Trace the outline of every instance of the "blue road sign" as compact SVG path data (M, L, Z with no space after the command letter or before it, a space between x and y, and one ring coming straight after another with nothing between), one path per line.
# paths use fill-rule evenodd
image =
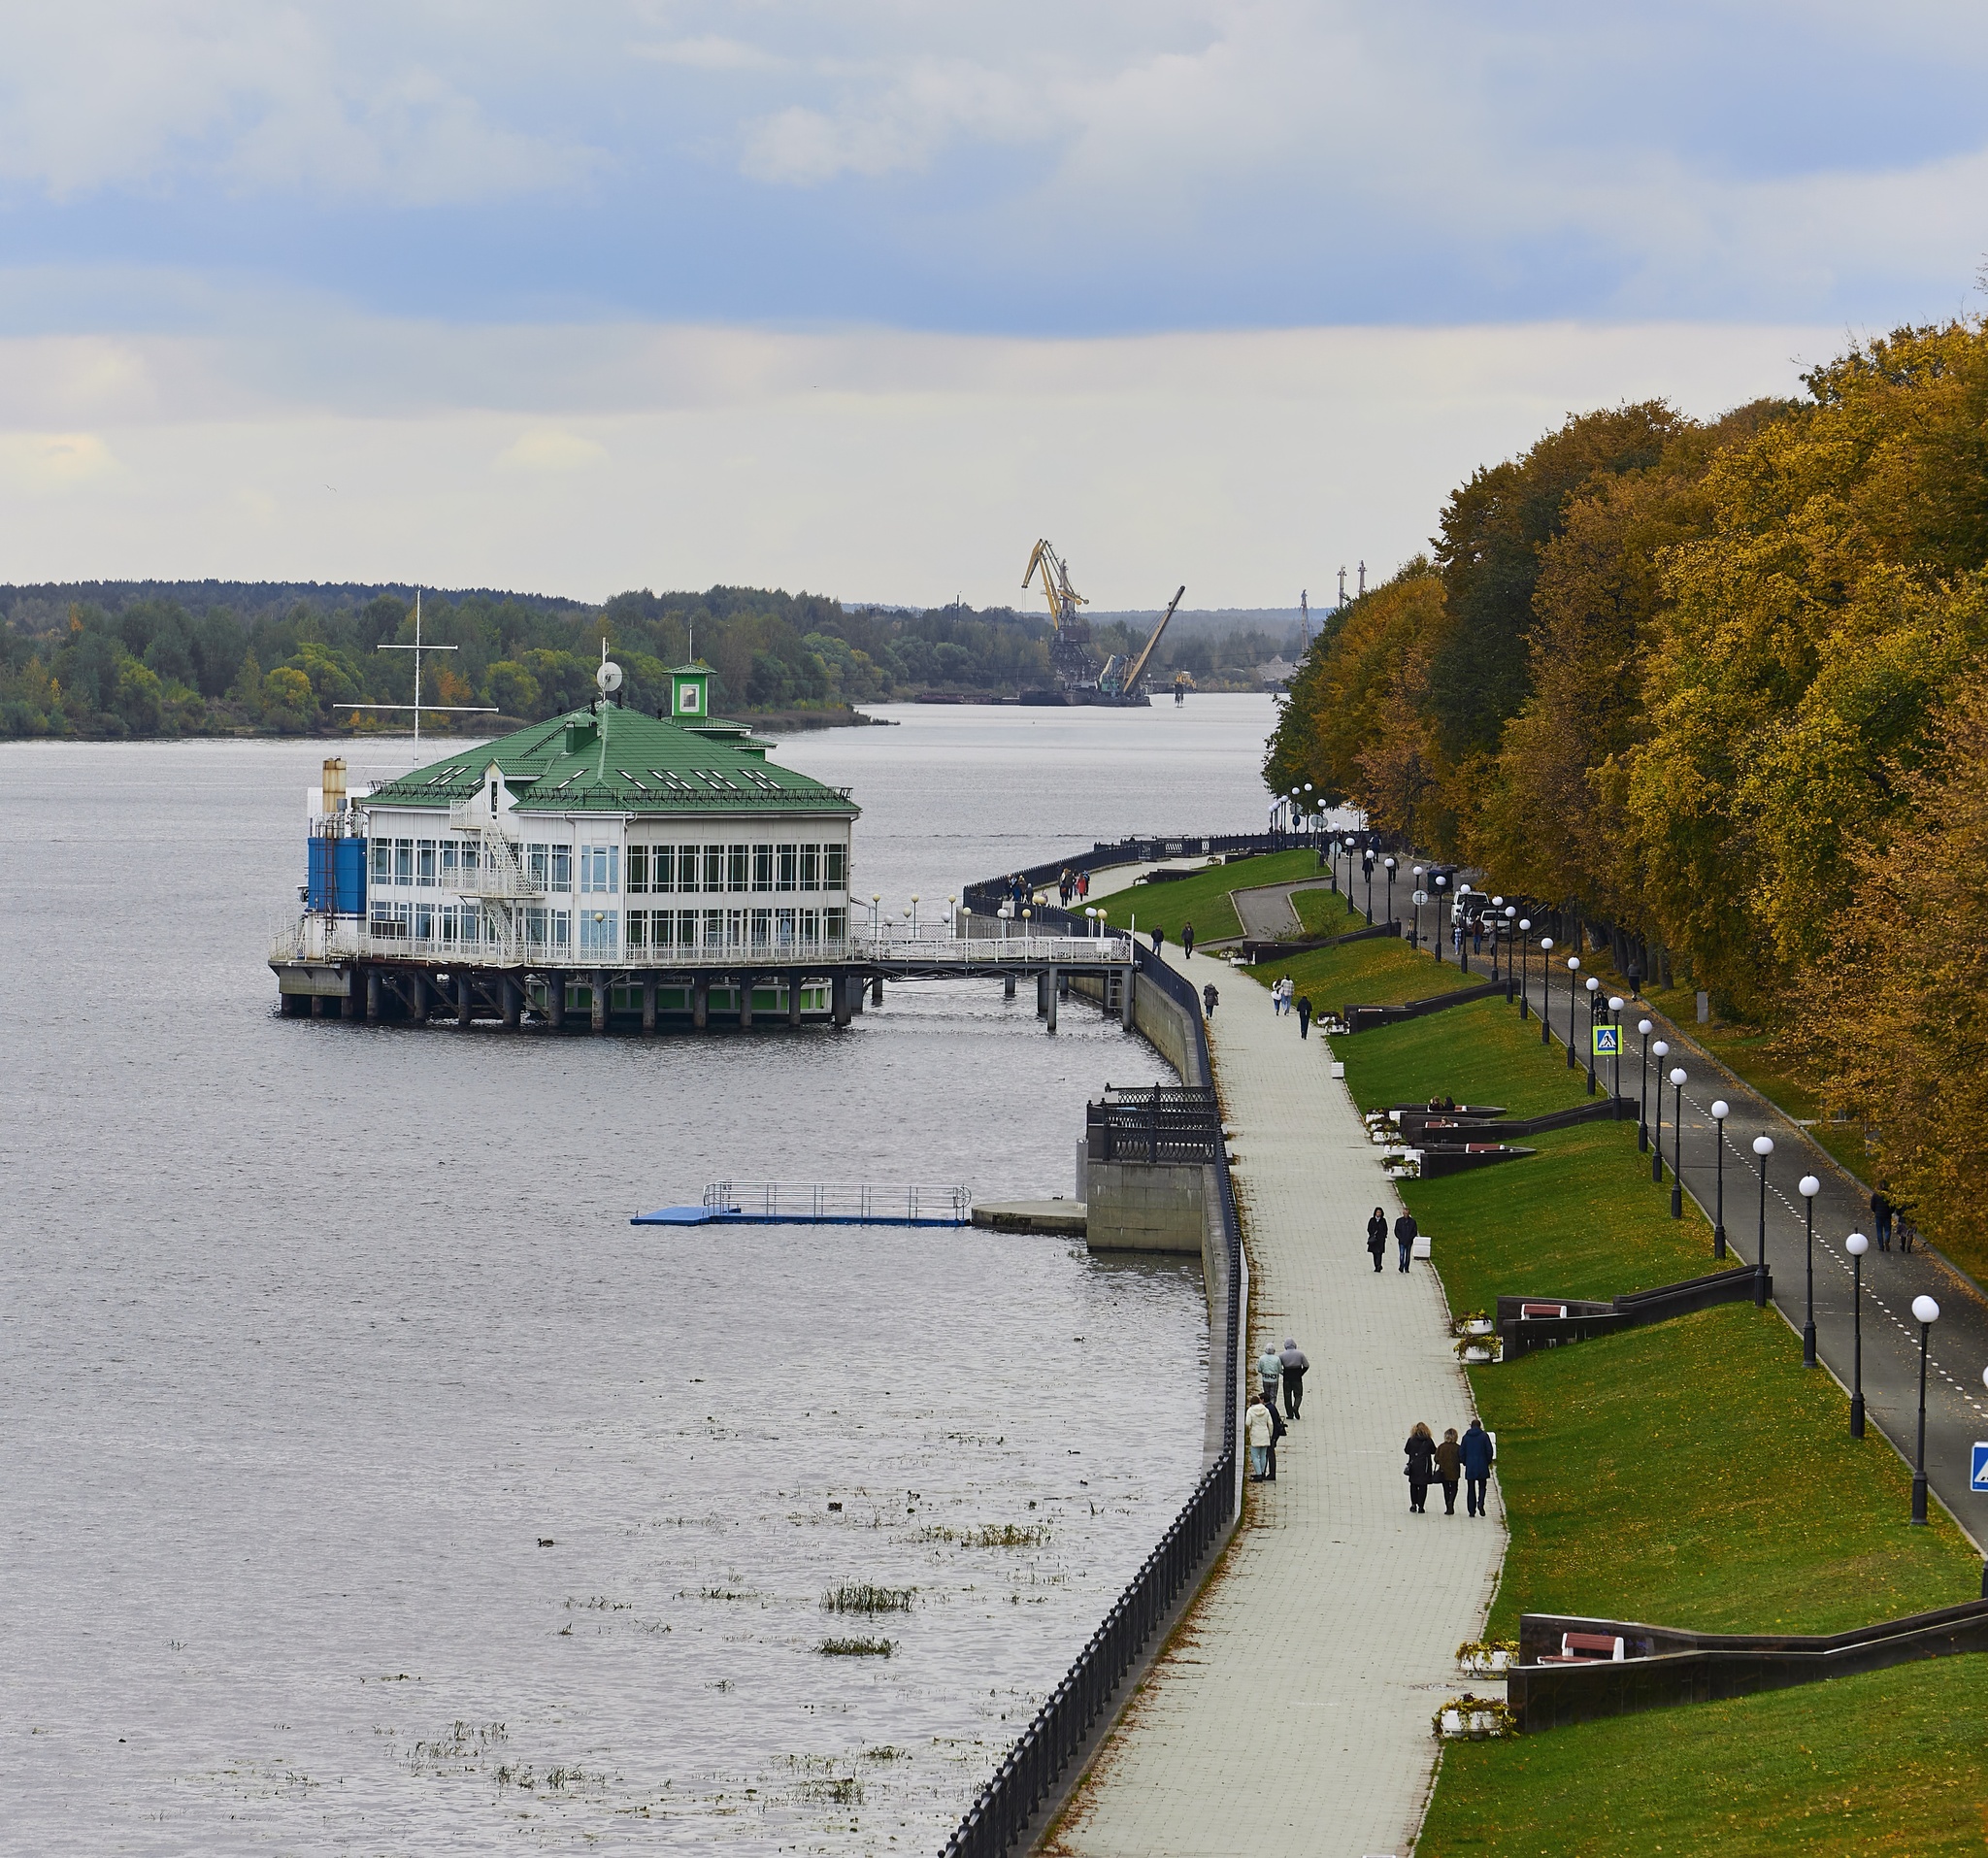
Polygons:
M1597 1025L1593 1029L1593 1050L1596 1057L1617 1055L1620 1050L1620 1027Z
M1988 1442L1975 1442L1972 1446L1971 1480L1971 1489L1977 1493L1988 1494Z

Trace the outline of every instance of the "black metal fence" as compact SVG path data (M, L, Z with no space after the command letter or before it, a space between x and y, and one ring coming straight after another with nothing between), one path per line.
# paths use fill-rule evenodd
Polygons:
M1323 836L1314 833L1268 832L1262 833L1135 836L1112 844L1097 843L1088 850L1024 868L1016 874L1030 891L1053 885L1066 868L1075 873L1131 863L1151 862L1178 856L1213 856L1243 852L1266 852L1295 849L1324 843ZM961 900L976 912L990 913L1009 898L1009 877L999 877L968 884Z
M1242 1259L1240 1227L1224 1145L1216 1140L1213 1149L1228 1267L1226 1335L1221 1356L1225 1377L1223 1447L1188 1501L970 1808L944 1848L944 1858L999 1858L1010 1850L1079 1748L1132 1665L1239 1511L1241 1487L1237 1475L1236 1394L1241 1372ZM1163 962L1142 953L1140 972L1184 1011L1207 1076L1208 1052L1200 1003L1193 986Z
M1086 1105L1086 1150L1089 1160L1202 1165L1213 1162L1222 1138L1214 1090L1206 1086L1154 1087L1108 1088L1103 1101Z

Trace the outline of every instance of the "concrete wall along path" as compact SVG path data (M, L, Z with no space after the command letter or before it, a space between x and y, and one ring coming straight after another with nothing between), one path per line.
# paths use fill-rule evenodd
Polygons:
M1464 1429L1472 1410L1470 1388L1450 1350L1448 1303L1428 1264L1399 1275L1392 1241L1380 1275L1365 1250L1365 1221L1375 1204L1400 1213L1322 1038L1300 1040L1295 1019L1274 1017L1267 991L1209 963L1223 996L1209 1028L1252 1275L1252 1354L1294 1335L1311 1358L1303 1416L1280 1445L1277 1482L1250 1486L1246 1520L1210 1583L1102 1750L1090 1775L1044 1849L1073 1858L1352 1857L1408 1851L1420 1823L1435 1765L1430 1715L1458 1686L1454 1646L1480 1634L1503 1558L1506 1533L1494 1477L1490 1519L1444 1516L1438 1485L1426 1515L1409 1514L1401 1445L1415 1420Z

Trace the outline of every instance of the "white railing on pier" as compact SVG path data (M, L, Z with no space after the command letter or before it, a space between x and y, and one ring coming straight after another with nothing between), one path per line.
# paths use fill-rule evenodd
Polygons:
M556 945L527 937L518 925L501 923L493 911L480 915L479 933L416 938L358 919L312 914L274 935L270 947L271 963L404 959L479 966L546 966L571 970L657 971L752 966L800 968L868 962L967 973L997 970L1005 963L1079 966L1123 965L1134 959L1130 938L1121 935L1061 937L1017 935L1005 939L874 935L864 932L836 940L701 943L690 946L591 947Z
M881 1187L867 1183L793 1183L719 1181L707 1184L702 1201L707 1211L786 1222L904 1222L971 1224L971 1191L964 1185L911 1185Z

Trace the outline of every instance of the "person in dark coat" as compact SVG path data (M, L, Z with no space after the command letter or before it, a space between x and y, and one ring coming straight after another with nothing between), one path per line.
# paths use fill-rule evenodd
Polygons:
M1435 1459L1435 1443L1426 1423L1416 1422L1405 1445L1406 1463L1405 1470L1409 1481L1410 1510L1416 1513L1423 1513L1429 1484L1433 1477Z
M1455 1499L1461 1471L1460 1449L1455 1428L1447 1428L1441 1442L1436 1445L1434 1454L1437 1476L1442 1488L1446 1514L1453 1515Z
M1289 1430L1278 1410L1274 1393L1264 1400L1270 1413L1272 1424L1271 1438L1267 1452L1267 1469L1264 1481L1275 1481L1276 1477L1276 1445Z
M1149 933L1153 951L1157 954L1163 946L1165 939L1164 929L1156 927Z
M1301 1038L1309 1038L1309 1026L1312 1013L1312 1004L1308 995L1300 995L1296 1000L1295 1009L1300 1024Z
M1182 926L1180 937L1184 957L1191 959L1195 939L1195 932L1191 922L1185 922Z
M1202 991L1202 997L1206 1015L1211 1018L1218 1003L1218 993L1213 983L1206 983Z
M1309 1359L1293 1339L1286 1338L1280 1356L1283 1370L1281 1379L1287 1419L1294 1421L1300 1416L1304 1379L1309 1366Z
M1870 1205L1874 1223L1876 1244L1880 1251L1890 1251L1893 1233L1894 1208L1884 1186L1880 1185L1871 1196Z
M1410 1270L1413 1242L1418 1235L1418 1227L1412 1215L1405 1211L1395 1222L1394 1232L1398 1247L1399 1271L1407 1275Z
M1466 1483L1468 1513L1473 1516L1481 1516L1486 1513L1486 1489L1489 1473L1495 1461L1495 1444L1477 1417L1474 1416L1458 1446Z
M1388 1222L1383 1209L1376 1206L1367 1227L1367 1247L1374 1260L1374 1270L1377 1274L1383 1270L1383 1258L1388 1231Z

